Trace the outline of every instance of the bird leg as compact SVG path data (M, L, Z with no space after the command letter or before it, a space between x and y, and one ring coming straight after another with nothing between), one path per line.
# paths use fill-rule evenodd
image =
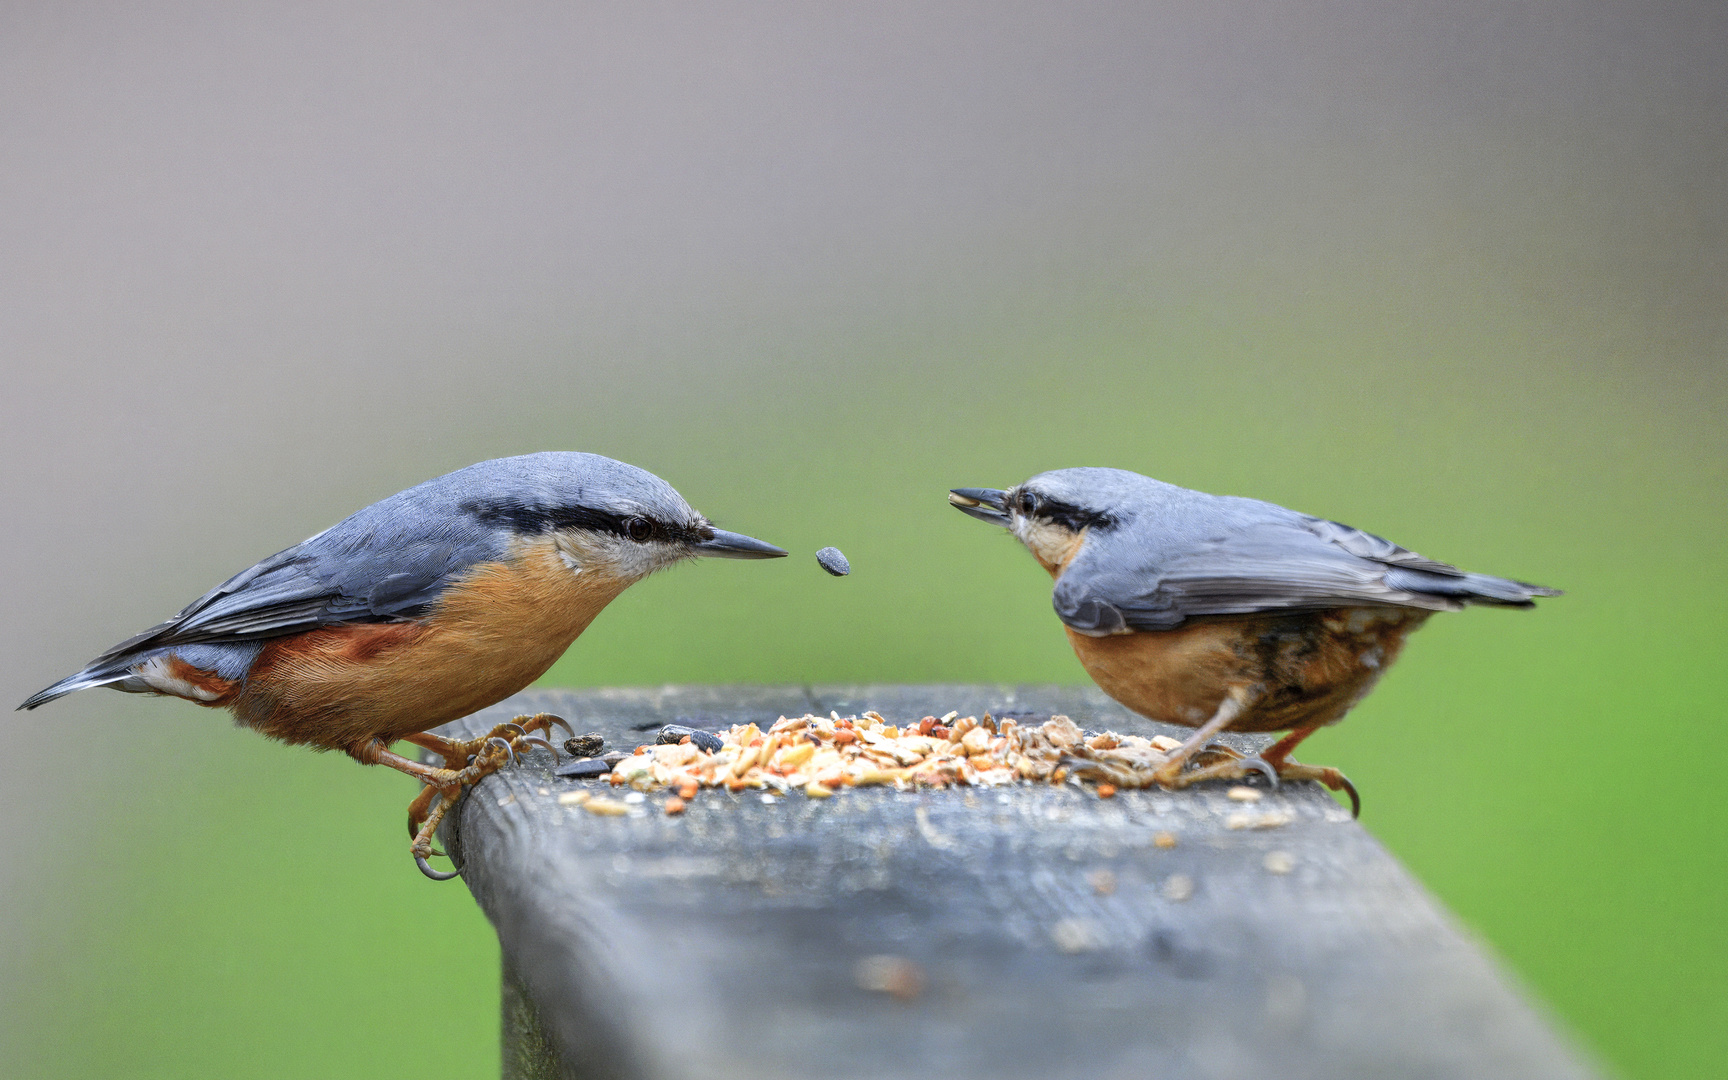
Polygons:
M1317 730L1317 726L1294 729L1258 755L1249 757L1234 755L1231 759L1201 767L1180 777L1179 787L1209 779L1242 779L1252 770L1273 771L1280 780L1314 780L1334 791L1344 790L1352 800L1352 817L1359 817L1361 801L1353 783L1337 768L1311 766L1288 759L1296 746Z
M1213 716L1186 741L1170 753L1166 761L1153 773L1153 779L1165 788L1178 789L1193 781L1180 773L1184 765L1196 754L1207 748L1216 736L1244 712L1251 698L1251 692L1246 686L1231 686Z
M457 759L466 762L461 768L438 768L400 756L387 749L381 741L374 741L353 755L364 764L381 764L398 770L422 782L425 786L409 806L409 830L413 838L411 854L426 875L440 881L455 876L434 871L424 862L433 852L431 838L439 823L461 794L463 788L475 783L499 769L513 754L509 743L504 737L489 737L478 747L471 763L467 762L467 756Z
M461 867L448 872L442 872L432 869L426 860L429 854L444 854L431 847L431 840L449 808L453 803L440 792L436 794L436 803L427 814L424 822L411 843L411 853L417 866L425 876L433 880L448 880L460 875ZM434 788L428 786L424 792L437 792Z
M571 729L560 717L542 713L501 724L476 739L459 741L423 732L407 735L405 740L443 757L444 768L433 767L392 753L381 741L373 742L354 755L364 764L383 764L414 777L425 785L408 807L408 829L413 838L410 851L417 864L428 877L443 881L460 873L442 873L432 870L425 859L436 852L431 842L438 825L464 789L517 758L517 750L532 745L543 746L557 756L557 752L548 741L533 734L536 730L549 732L554 725Z

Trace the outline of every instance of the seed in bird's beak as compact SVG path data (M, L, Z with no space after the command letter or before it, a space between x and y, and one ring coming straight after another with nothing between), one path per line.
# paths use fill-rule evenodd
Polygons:
M836 577L849 575L850 568L848 560L837 548L830 546L819 550L816 554L816 559L823 570Z

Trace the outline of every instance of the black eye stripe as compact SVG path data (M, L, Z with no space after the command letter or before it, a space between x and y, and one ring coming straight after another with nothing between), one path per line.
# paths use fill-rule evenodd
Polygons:
M1113 526L1118 519L1106 512L1091 510L1047 496L1040 496L1026 491L1020 496L1022 512L1026 514L1025 501L1029 496L1034 502L1030 514L1040 520L1047 520L1073 531L1078 531L1088 527L1101 529Z
M671 524L638 514L619 514L587 507L558 507L473 501L462 505L461 509L483 524L506 527L517 533L534 534L573 528L607 533L641 542L651 540L695 544L712 537L712 530L702 526Z

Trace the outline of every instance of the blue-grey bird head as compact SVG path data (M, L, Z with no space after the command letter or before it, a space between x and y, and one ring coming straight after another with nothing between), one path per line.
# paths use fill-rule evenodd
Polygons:
M646 470L599 455L570 452L547 452L483 462L420 486L442 486L463 512L479 522L525 540L549 537L572 570L592 569L635 579L688 558L708 556L751 559L784 557L787 552L761 540L716 528L669 484Z
M1026 546L1045 568L1055 574L1072 559L1084 537L1095 532L1113 530L1162 492L1182 490L1130 471L1108 468L1084 467L1045 472L1009 489L969 488L951 489L949 503L972 517L1006 528Z

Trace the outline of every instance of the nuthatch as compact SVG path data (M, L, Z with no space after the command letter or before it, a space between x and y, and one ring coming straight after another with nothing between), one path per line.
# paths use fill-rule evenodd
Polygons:
M1203 779L1239 778L1256 768L1273 778L1318 780L1333 790L1347 790L1359 811L1356 789L1337 769L1312 767L1288 760L1297 745L1320 727L1339 721L1397 657L1407 636L1436 611L1454 611L1470 604L1530 608L1534 597L1560 595L1558 590L1465 571L1418 555L1377 536L1262 501L1200 493L1115 468L1074 468L1043 473L1010 490L953 488L949 501L964 513L1010 530L1054 578L1053 605L1082 666L1107 695L1149 718L1199 729L1154 773L1157 782L1174 789ZM1183 773L1184 765L1223 731L1290 732L1256 757L1225 760Z
M410 806L411 854L428 877L448 878L427 865L433 831L464 788L500 767L529 743L551 747L533 734L563 722L552 716L523 717L474 740L459 743L428 732L519 692L546 671L612 599L650 573L691 557L774 558L787 552L752 538L714 528L663 480L639 468L590 453L548 452L482 462L397 493L231 578L165 622L106 651L80 671L32 696L19 707L28 710L77 690L105 686L128 692L163 694L233 711L239 723L280 741L347 753L363 764L387 764L427 785ZM443 756L444 768L434 768L390 752L401 739Z

